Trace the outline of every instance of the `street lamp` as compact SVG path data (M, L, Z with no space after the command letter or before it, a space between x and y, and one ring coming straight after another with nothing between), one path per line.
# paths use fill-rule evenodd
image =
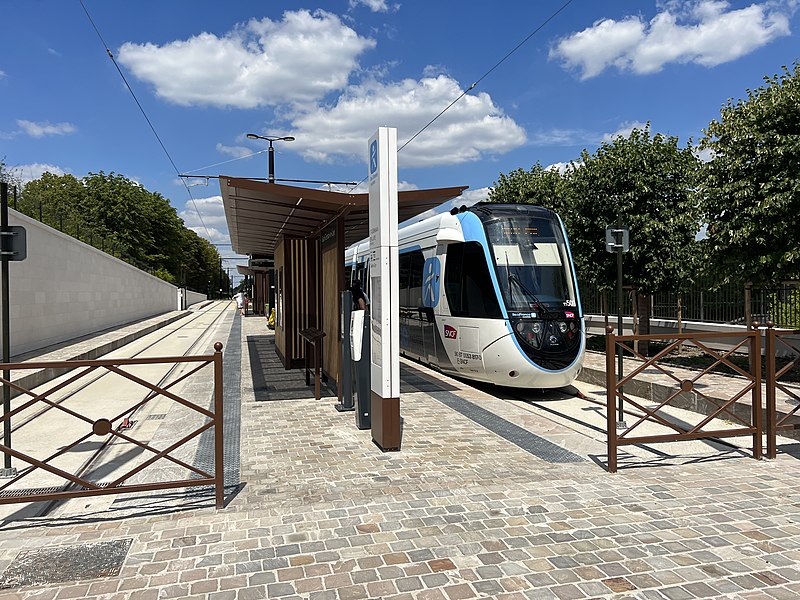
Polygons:
M249 133L245 136L249 139L259 139L269 141L268 155L269 175L269 183L275 183L274 170L274 153L273 142L278 141L293 141L296 139L292 136L277 137L275 136L261 136L253 133Z

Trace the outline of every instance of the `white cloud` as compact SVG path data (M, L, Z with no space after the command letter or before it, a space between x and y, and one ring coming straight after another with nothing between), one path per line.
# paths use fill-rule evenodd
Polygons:
M214 243L224 244L231 243L221 195L216 195L187 202L184 209L179 214L186 226L194 231L200 236Z
M620 125L620 126L616 131L609 133L602 134L602 142L613 142L618 137L628 138L634 129L643 131L647 127L647 123L633 121L635 122L626 122Z
M389 10L397 11L400 7L399 3L390 5L384 0L350 0L349 3L350 8L354 8L360 5L364 5L374 12L389 12Z
M709 162L714 159L716 155L713 149L709 148L700 148L695 146L692 151L696 158L703 162Z
M44 173L48 172L58 176L66 175L66 171L59 167L54 165L38 163L19 165L8 167L8 171L17 178L24 184L41 177Z
M184 209L179 214L186 226L200 236L214 244L223 260L223 267L236 285L240 282L243 277L235 268L237 264L248 265L248 257L234 253L230 244L230 238L221 195L217 195L186 202ZM202 221L198 214L198 210L202 216Z
M0 71L0 79L6 77L6 75L5 71L1 70Z
M35 138L39 138L50 135L63 135L75 132L78 129L72 124L67 122L52 124L48 122L34 122L26 120L17 120L17 125L28 135Z
M593 26L561 40L555 48L551 50L550 57L560 58L567 67L583 69L582 78L587 79L597 75L610 65L623 66L623 57L634 51L644 35L644 26L636 17L630 17L619 22L609 19L596 22Z
M488 199L490 188L484 187L473 190L467 190L459 196L434 208L424 212L417 216L405 222L407 224L417 222L437 214L450 211L452 208L464 206L469 207L477 203Z
M558 172L562 175L566 173L571 163L567 162L557 162L549 165L545 167L546 172L547 171L553 170Z
M217 143L216 148L217 151L223 154L226 154L238 158L242 158L253 155L254 151L249 148L242 146L228 146L221 143Z
M380 125L398 128L398 148L463 92L457 81L444 75L435 78L409 79L398 82L384 83L371 80L348 89L334 105L303 109L287 115L291 121L291 134L297 138L292 147L299 151L309 160L320 162L334 162L338 160L366 160L366 141ZM462 163L477 160L484 156L506 152L523 144L526 138L524 130L494 104L488 94L480 93L463 97L397 156L401 166L427 166Z
M596 137L587 131L574 129L561 129L555 128L550 130L531 133L529 137L530 144L536 146L574 146L589 143L594 143Z
M186 40L177 40L164 45L124 43L118 51L119 61L133 72L136 77L153 85L158 96L180 105L208 105L224 107L249 108L318 100L331 91L343 89L347 84L349 76L358 66L357 57L366 50L375 46L375 41L358 35L335 15L319 10L312 12L300 10L284 12L282 21L253 19L221 37L204 32Z
M640 74L655 73L671 62L684 63L692 62L709 67L732 61L757 49L777 38L790 34L789 19L796 5L796 0L771 1L751 4L745 8L730 10L728 1L712 0L672 1L663 5L663 9L647 24L638 16L627 17L621 20L605 19L596 22L590 27L560 40L550 53L551 58L560 59L566 67L580 70L582 80L594 77L610 66Z

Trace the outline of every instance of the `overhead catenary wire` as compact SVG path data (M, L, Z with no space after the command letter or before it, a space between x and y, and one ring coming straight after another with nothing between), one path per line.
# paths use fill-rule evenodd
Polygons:
M398 148L399 153L412 142L465 96L474 89L487 77L516 52L534 36L569 6L574 0L566 0L563 4L534 29L523 39L496 62L466 89ZM79 1L86 15L118 72L149 126L176 173L183 183L202 225L210 238L210 234L197 207L188 184L181 175L167 149L123 73L85 6L83 0ZM248 156L236 158L209 166L215 166L256 155L259 151ZM350 193L367 179L365 177L349 189ZM192 171L197 171L208 167L202 167Z
M184 172L186 175L181 175L182 178L189 174L209 168L222 165L252 157L269 151L266 148L265 150L257 151L246 155L223 161L204 166L196 169L188 170Z
M535 35L569 6L574 0L567 0L562 5L541 23L513 48L509 51L473 83L404 143L398 148L397 152L400 152L466 95L475 88L488 76L516 52ZM364 177L353 189L365 181L368 177Z
M177 167L170 154L143 107L121 69L86 7L83 0L78 0L81 6L102 44L108 56L111 60L120 76L159 144L179 178L182 182L189 196L190 200L209 239L213 237L204 222L201 214L192 195L190 188L186 181L180 177L180 171Z

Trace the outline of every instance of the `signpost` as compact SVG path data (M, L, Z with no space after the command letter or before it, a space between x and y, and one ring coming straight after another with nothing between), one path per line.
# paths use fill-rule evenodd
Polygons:
M618 224L606 227L606 251L617 254L617 297L618 335L622 335L623 331L622 302L623 304L623 253L629 252L629 228ZM624 419L624 409L622 396L624 388L620 388L618 402L618 410L617 429L624 429L627 427ZM617 344L618 370L618 381L622 379L623 375L623 357L621 345Z
M10 345L9 270L8 261L20 261L26 259L26 233L24 228L20 226L8 226L8 184L0 181L0 278L2 282L2 361L5 365L10 362ZM12 477L16 475L16 471L11 465L11 454L4 452L4 465L0 472L0 477ZM5 419L3 430L3 444L7 449L11 449L11 424L10 419ZM9 385L3 384L3 415L8 414L11 410ZM10 381L10 370L3 369L3 377L6 381Z
M396 128L380 127L368 142L369 160L369 231L370 237L371 319L371 424L373 440L383 451L400 450L400 417L399 324L398 219L397 153L397 132Z

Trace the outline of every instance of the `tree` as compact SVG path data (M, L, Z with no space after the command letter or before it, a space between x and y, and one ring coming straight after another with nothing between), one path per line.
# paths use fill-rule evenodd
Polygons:
M187 228L167 199L157 193L151 192L138 183L118 174L99 172L88 175L80 180L71 175L58 176L48 173L25 185L19 210L35 218L39 218L40 210L44 222L89 243L113 254L172 283L182 284L199 291L207 291L210 283L217 289L226 287L226 279L220 272L220 257L215 247Z
M14 188L19 191L21 191L23 187L21 179L12 171L8 170L5 163L5 158L0 159L0 181L7 183L9 190L9 197L12 197Z
M498 180L494 184L489 193L489 201L493 202L533 204L554 210L558 213L566 212L568 205L567 192L564 179L559 171L554 168L545 168L538 162L527 172L520 168L512 171L507 175L501 173Z
M41 177L26 184L19 206L19 210L33 217L38 219L40 214L43 222L53 227L70 233L75 232L76 238L81 225L84 221L83 215L86 199L86 191L81 181L69 174L61 175L55 175L46 171Z
M783 280L800 278L800 231L796 226L797 216L800 212L800 64L796 63L792 69L784 68L783 74L764 78L766 85L754 90L747 90L747 99L727 103L721 110L720 119L710 122L700 146L713 152L713 159L704 166L701 179L703 218L708 225L705 262L709 271L723 283L732 281L774 284Z
M569 208L563 215L569 231L573 256L581 278L600 289L611 290L616 280L616 257L605 250L605 227L619 221L630 228L630 251L624 257L625 281L637 289L638 309L640 320L639 333L649 333L649 296L655 292L679 290L685 287L693 276L695 236L699 228L699 213L693 191L699 161L688 144L686 148L678 148L678 139L657 134L651 137L649 125L642 130L634 129L628 138L619 136L611 142L604 142L592 156L584 149L579 163L571 165L566 175L570 191Z

